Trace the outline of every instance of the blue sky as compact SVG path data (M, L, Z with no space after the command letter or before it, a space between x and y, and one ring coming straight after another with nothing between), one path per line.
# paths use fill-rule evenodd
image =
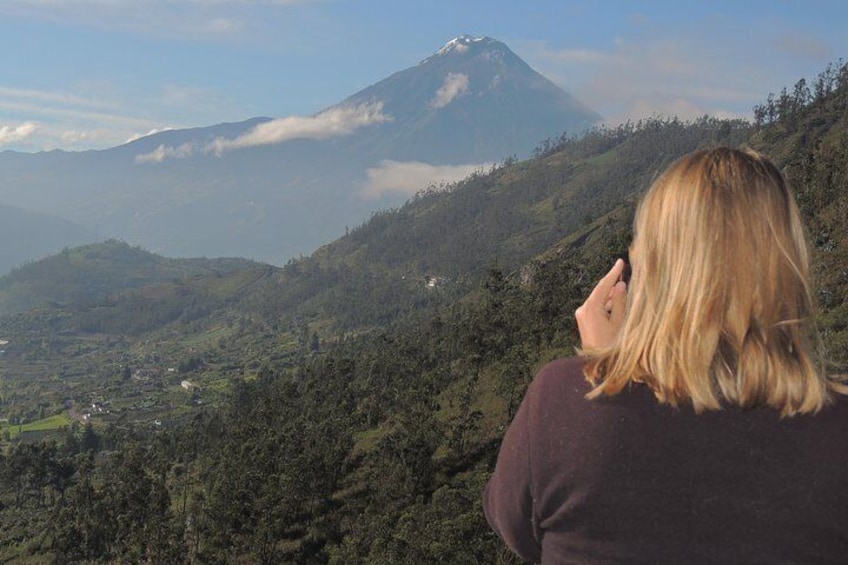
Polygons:
M793 85L800 77L813 78L831 62L848 56L848 3L841 1L738 1L574 2L562 0L426 0L1 0L0 13L0 150L79 150L110 147L155 130L202 126L260 116L279 117L312 115L394 72L413 66L459 34L489 36L503 41L530 65L613 122L659 114L689 118L705 114L744 117L771 92Z

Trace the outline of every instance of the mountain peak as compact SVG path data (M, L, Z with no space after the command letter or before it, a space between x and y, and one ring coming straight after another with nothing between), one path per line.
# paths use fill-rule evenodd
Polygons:
M495 47L501 46L505 47L504 44L497 40L487 36L481 36L461 35L454 38L449 41L433 55L420 62L422 64L446 57L478 53L480 49L486 50Z
M468 35L461 35L447 42L442 48L438 50L437 55L445 55L451 53L463 54L468 51L470 45L478 43L496 43L496 40L489 37L476 37Z

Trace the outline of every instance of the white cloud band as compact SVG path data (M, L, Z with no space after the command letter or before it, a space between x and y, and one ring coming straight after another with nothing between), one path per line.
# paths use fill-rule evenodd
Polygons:
M38 128L36 124L32 122L25 122L15 127L7 126L0 127L0 146L20 142L30 137L36 132Z
M373 103L348 106L337 106L311 117L291 116L272 120L258 125L247 133L232 140L217 138L207 149L219 155L226 150L262 145L276 144L295 139L325 139L348 135L359 128L391 121L391 117L382 113L383 102L371 102Z
M454 182L464 179L474 172L480 172L491 167L491 163L466 164L460 165L438 166L416 161L402 162L391 160L385 160L380 162L379 166L367 170L368 178L360 193L364 198L377 199L384 195L393 193L410 196L421 190Z
M171 158L183 158L191 156L196 152L213 153L220 157L225 151L255 146L277 144L296 139L326 139L348 135L363 127L393 121L392 117L382 113L383 102L373 102L366 104L334 107L311 117L293 116L276 119L259 124L246 133L233 139L220 137L201 148L194 144L188 143L175 147L160 146L151 153L137 155L134 160L138 163L155 163Z
M157 147L154 151L146 154L136 156L135 163L158 163L162 162L166 159L179 159L187 157L194 153L194 145L190 143L185 143L176 147L169 147L162 144Z

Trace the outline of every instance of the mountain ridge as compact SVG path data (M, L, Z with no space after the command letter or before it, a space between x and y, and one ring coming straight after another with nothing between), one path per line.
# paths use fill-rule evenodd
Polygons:
M259 117L239 122L160 132L110 149L77 153L0 154L0 200L25 209L56 215L95 231L170 256L242 256L281 265L293 257L309 253L365 220L371 212L401 204L414 192L517 155L528 155L543 139L584 128L599 118L537 73L496 39L476 42L460 54L464 40L458 37L453 48L390 76L313 115L272 119Z

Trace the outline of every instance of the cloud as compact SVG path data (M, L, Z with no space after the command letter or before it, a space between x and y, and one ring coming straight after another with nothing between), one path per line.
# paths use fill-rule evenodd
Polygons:
M20 142L29 138L36 132L38 128L36 124L32 122L26 122L15 127L7 126L0 127L0 145L7 145Z
M367 180L360 192L361 196L368 199L377 199L384 195L393 193L410 196L421 190L442 184L455 182L463 179L475 172L479 172L492 167L491 163L438 166L416 161L402 162L391 160L385 160L380 162L379 166L367 170Z
M245 147L278 143L298 138L323 139L351 134L358 128L393 121L392 117L382 113L383 105L381 101L355 105L337 106L310 117L292 116L273 120L258 125L250 132L232 141L229 145L233 147Z
M69 149L76 147L109 146L121 144L135 131L146 131L158 126L154 121L136 117L128 113L118 104L100 94L88 97L61 91L48 91L0 86L0 112L20 116L29 123L38 123L38 129L28 136L26 146L13 147L17 149L28 149L36 148L47 150L58 147ZM109 89L101 87L100 92Z
M324 111L314 116L292 116L276 119L259 124L246 133L233 139L220 137L202 147L189 143L176 147L160 146L150 153L137 155L134 160L138 163L156 163L173 158L185 158L197 153L212 153L219 157L226 151L256 146L277 144L296 139L326 139L350 135L359 128L392 121L392 117L382 113L383 102L372 102L366 104L337 106Z
M137 127L150 127L152 121L125 115L103 112L85 110L73 107L51 106L27 102L4 99L0 98L0 109L36 115L90 120L106 124Z
M686 119L705 115L750 117L752 107L766 97L768 90L769 70L758 67L754 58L734 51L738 46L721 45L696 36L666 36L662 38L650 35L632 40L616 38L609 49L555 49L542 42L526 43L532 65L613 123L657 115L676 116Z
M60 133L60 138L65 144L74 145L85 142L90 141L92 137L92 132L88 131L72 130L67 130Z
M135 163L150 163L154 162L159 163L167 159L181 159L192 155L195 150L195 145L188 142L176 147L169 147L161 144L152 152L146 154L135 156Z
M697 16L690 10L661 14L636 11L603 34L579 42L563 37L560 45L538 40L515 41L513 47L531 66L613 122L656 114L690 117L697 111L702 115L751 117L753 106L763 102L770 93L795 84L801 77L810 78L809 72L817 72L831 61L840 37L834 30L821 28L814 31L803 23L792 19L793 10L734 12L705 8Z
M218 138L205 149L218 155L227 150L262 145L276 144L295 139L325 139L348 135L359 128L392 121L392 117L382 113L383 102L372 102L367 104L336 106L311 117L291 116L272 120L258 125L247 133L234 139Z
M122 108L117 104L109 100L80 96L74 94L18 88L12 88L0 86L0 109L12 112L53 119L58 118L82 121L96 122L113 126L130 127L152 126L149 120L129 116L121 112Z
M101 29L116 30L182 39L229 37L240 35L249 39L254 37L256 30L262 26L270 11L277 11L301 5L323 2L327 0L1 0L0 5L0 16L9 16L67 24L78 24Z
M436 109L444 107L451 103L454 99L467 93L469 85L469 79L467 75L462 73L449 73L446 77L443 84L437 91L434 97L429 103L430 107Z
M746 76L731 64L723 62L683 41L668 40L634 44L620 42L610 57L577 92L579 97L602 107L601 113L612 123L659 114L689 119L704 115L730 112L742 115L750 115L751 107L764 97L762 91L752 88L751 75Z
M25 100L30 102L36 100L43 103L75 106L105 109L110 107L114 108L114 104L109 103L109 102L61 92L40 91L38 90L18 88L0 86L0 99L16 99Z

